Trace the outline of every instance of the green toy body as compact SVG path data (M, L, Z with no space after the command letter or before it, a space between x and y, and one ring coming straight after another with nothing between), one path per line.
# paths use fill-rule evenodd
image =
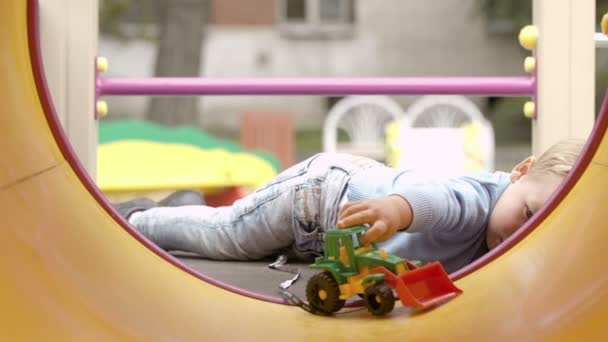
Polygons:
M326 232L325 237L324 255L316 258L311 268L324 271L315 275L308 282L306 292L308 301L313 308L324 313L332 313L341 309L347 299L355 295L362 296L369 311L376 315L383 315L393 310L395 299L393 290L397 291L399 297L404 305L419 307L426 307L452 297L461 292L452 283L440 264L435 262L422 268L411 262L387 253L382 249L378 249L374 243L363 247L359 242L368 227L356 226L344 229L333 229Z

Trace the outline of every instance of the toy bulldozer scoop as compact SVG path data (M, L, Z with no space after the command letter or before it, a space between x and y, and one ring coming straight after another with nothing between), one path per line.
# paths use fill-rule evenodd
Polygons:
M363 225L344 229L336 229L326 232L324 256L316 258L312 268L324 271L311 277L307 284L306 293L309 303L314 309L327 314L338 311L344 306L345 300L355 295L362 295L368 310L379 317L393 310L395 299L394 292L396 292L403 305L418 308L426 308L439 304L463 292L454 285L440 263L436 262L420 267L409 261L386 253L383 249L378 250L374 244L367 246L360 246L359 239L367 228Z

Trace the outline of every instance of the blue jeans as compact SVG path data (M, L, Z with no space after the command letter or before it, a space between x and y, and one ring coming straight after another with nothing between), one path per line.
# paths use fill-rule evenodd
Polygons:
M133 215L129 221L140 233L165 250L178 250L196 253L206 258L220 260L254 260L281 253L286 253L301 260L308 260L323 253L323 232L335 226L340 203L345 196L349 179L355 173L379 163L368 158L336 153L320 153L285 170L251 194L237 201L231 206L215 208L203 206L165 207L155 208Z

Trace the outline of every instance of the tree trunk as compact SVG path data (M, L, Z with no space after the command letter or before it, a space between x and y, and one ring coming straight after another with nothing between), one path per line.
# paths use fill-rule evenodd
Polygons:
M161 15L160 35L155 70L155 77L199 77L202 60L201 52L208 15L208 0L164 0ZM159 123L172 126L179 125L197 125L199 116L198 107L199 98L195 96L168 97L153 97L149 102L146 118Z

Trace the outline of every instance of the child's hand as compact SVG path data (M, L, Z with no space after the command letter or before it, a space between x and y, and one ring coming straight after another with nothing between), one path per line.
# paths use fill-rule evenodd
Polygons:
M398 230L405 229L411 224L412 218L412 211L408 202L400 196L390 196L383 198L366 200L355 202L349 202L340 208L337 226L340 228L344 228L357 225L368 224L370 227L361 239L361 244L366 244L377 241L384 241L388 239Z

